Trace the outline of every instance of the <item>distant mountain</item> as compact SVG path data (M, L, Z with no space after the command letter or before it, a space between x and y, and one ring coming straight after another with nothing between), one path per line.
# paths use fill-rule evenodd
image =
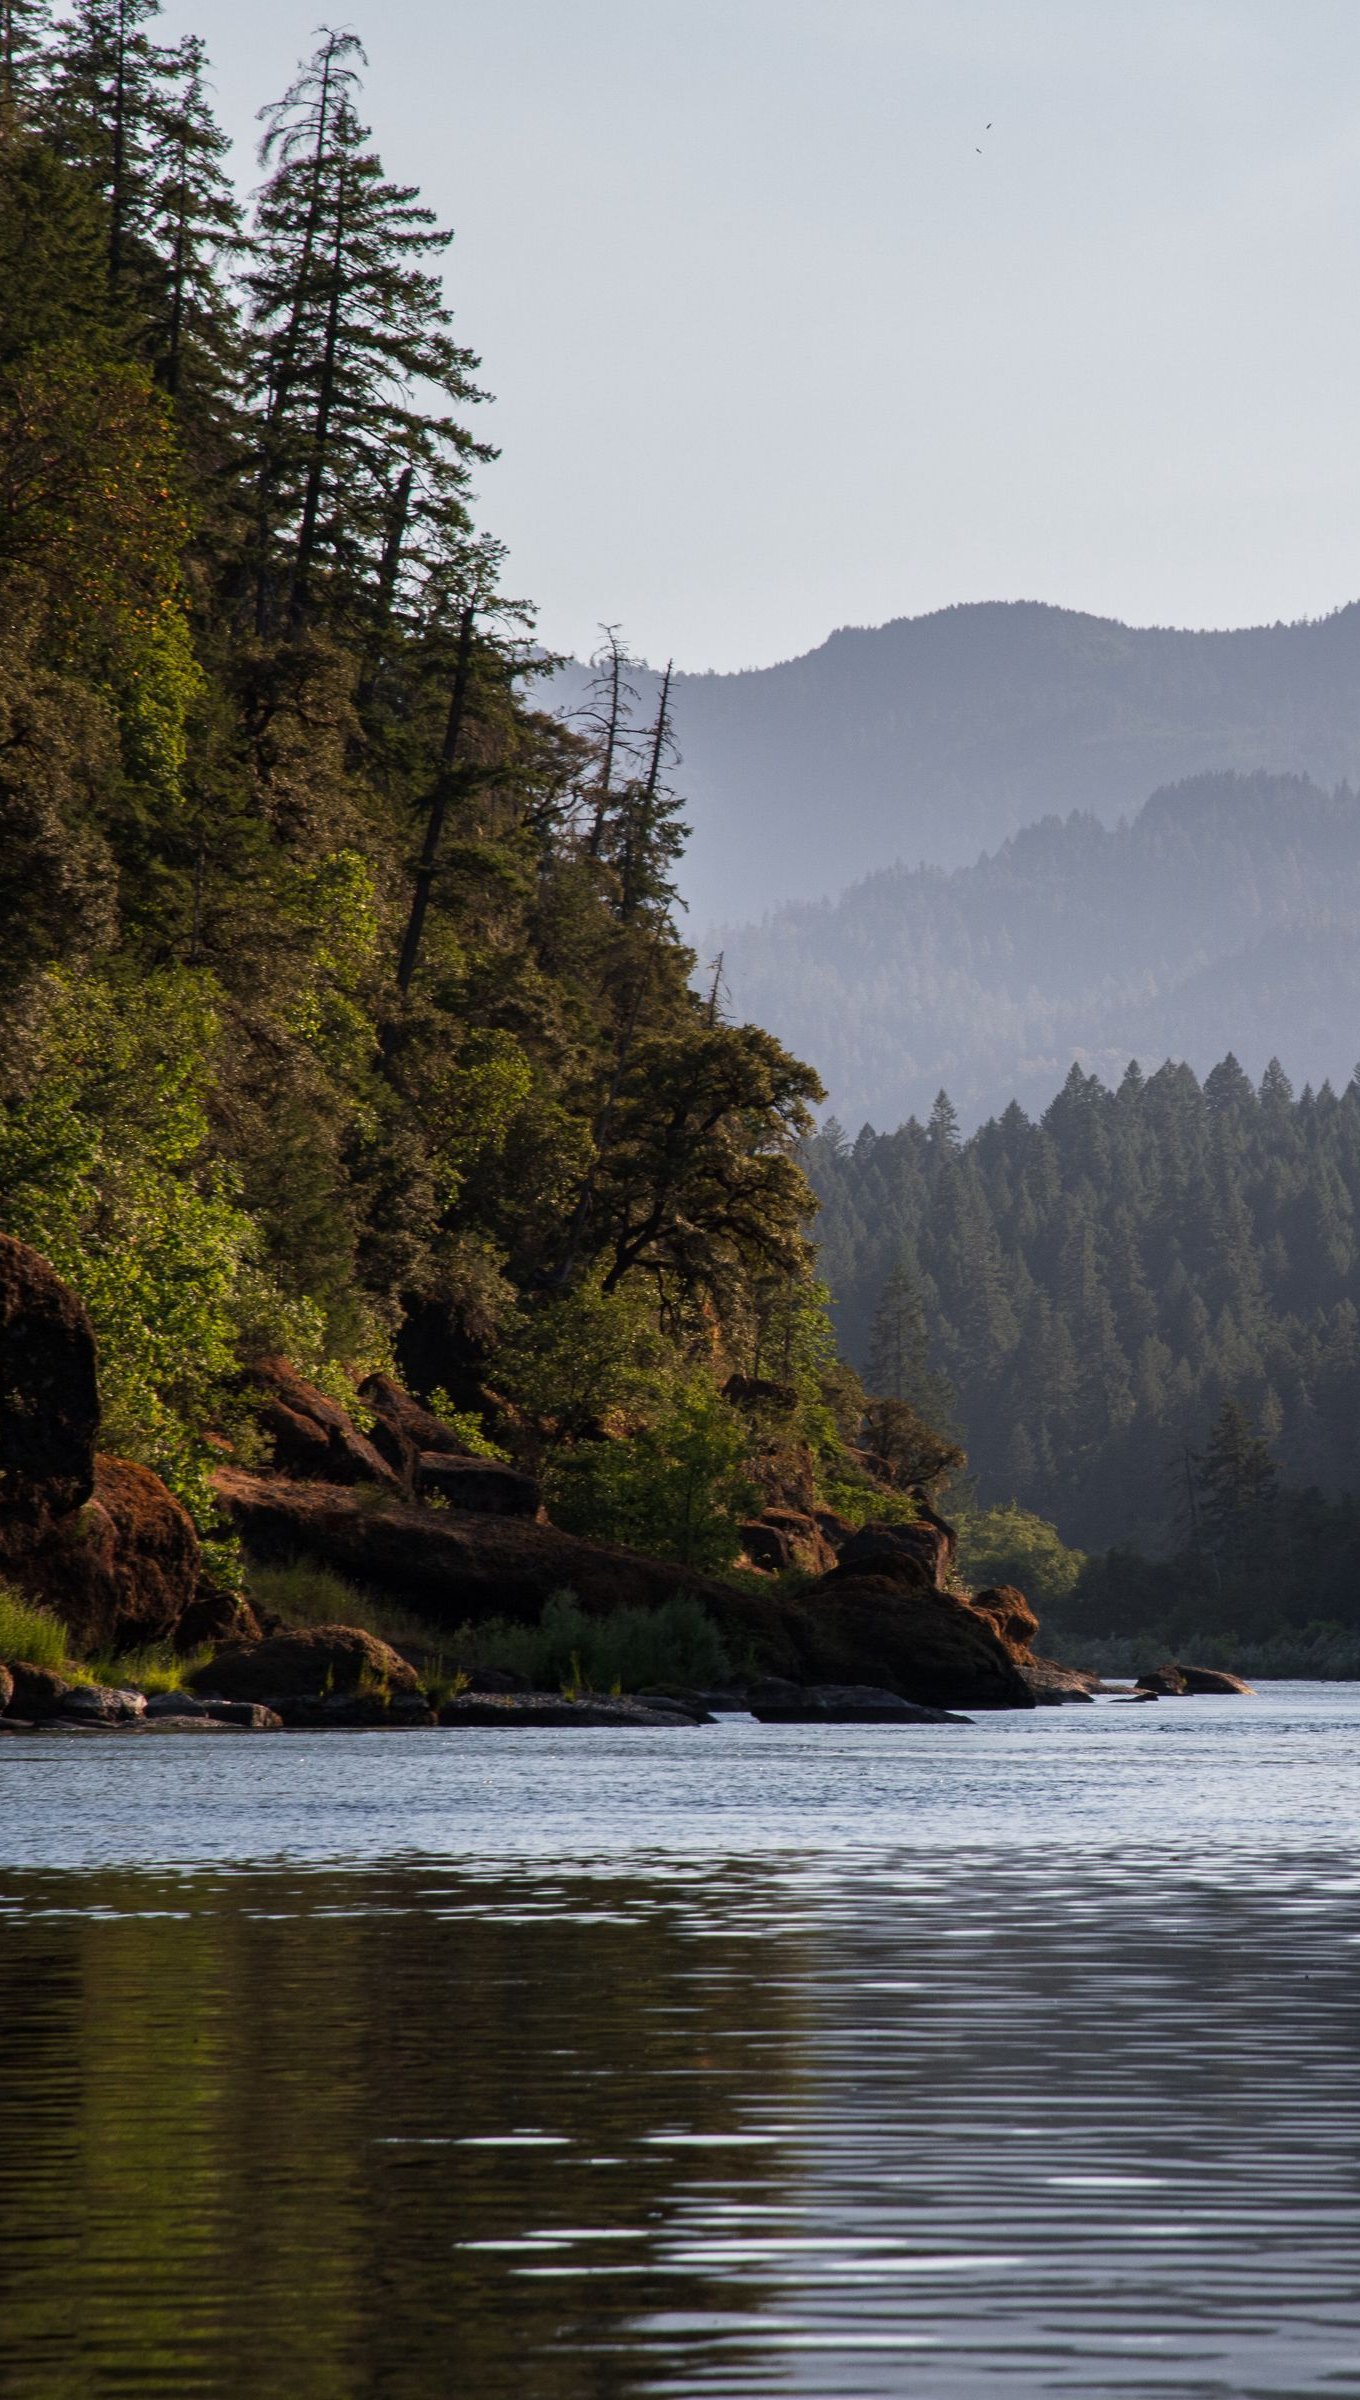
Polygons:
M1134 809L1157 787L1215 769L1304 774L1325 785L1360 779L1360 603L1319 621L1227 632L1144 629L1035 603L983 603L835 634L813 653L763 670L676 678L675 712L694 837L682 876L695 933L799 899L818 899L897 861L959 867L1044 815L1081 810L1108 824ZM574 667L549 690L554 706L579 700L584 671ZM637 678L645 708L656 684L645 669Z
M763 1024L819 1068L837 1114L852 1132L866 1119L882 1130L924 1113L943 1084L967 1126L1017 1100L1031 1111L1045 1107L1076 1060L1109 1083L1135 1057L1149 1070L1171 1055L1203 1073L1231 1048L1254 1076L1277 1054L1297 1080L1346 1082L1360 1052L1360 796L1346 783L1328 792L1302 776L1214 774L1162 790L1113 829L1089 814L1046 817L968 868L888 868L855 885L834 902L784 907L762 922L721 936L733 1011Z

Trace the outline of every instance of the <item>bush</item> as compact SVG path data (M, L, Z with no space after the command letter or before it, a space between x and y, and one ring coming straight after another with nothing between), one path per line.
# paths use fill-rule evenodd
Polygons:
M683 1594L655 1609L631 1607L592 1617L582 1609L574 1593L566 1589L548 1599L537 1627L497 1619L462 1628L453 1646L462 1667L502 1668L522 1676L536 1689L574 1688L631 1691L657 1684L707 1685L724 1680L731 1667L719 1630L697 1599Z
M545 1494L554 1520L567 1531L628 1546L702 1570L716 1570L734 1561L739 1549L738 1522L760 1503L742 1465L747 1438L738 1417L709 1383L698 1377L680 1390L655 1424L627 1439L586 1442L553 1458L545 1475Z
M1066 1547L1054 1526L1012 1502L961 1515L959 1522L959 1571L967 1587L975 1589L1007 1584L1021 1589L1040 1612L1068 1600L1086 1563L1085 1553Z
M27 1603L9 1587L0 1585L0 1661L38 1666L70 1673L67 1629L50 1611Z

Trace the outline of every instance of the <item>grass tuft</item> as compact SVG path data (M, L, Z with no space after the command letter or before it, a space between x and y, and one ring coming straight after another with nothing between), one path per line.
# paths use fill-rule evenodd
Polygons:
M68 1652L68 1633L61 1621L49 1610L26 1602L8 1586L0 1585L0 1661L39 1666L72 1676L74 1671Z

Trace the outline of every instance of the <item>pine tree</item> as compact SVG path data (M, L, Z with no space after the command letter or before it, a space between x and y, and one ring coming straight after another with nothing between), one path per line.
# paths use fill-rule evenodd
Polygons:
M223 267L240 243L240 212L224 163L230 144L213 117L207 98L205 45L190 35L172 57L174 84L165 97L152 149L150 233L162 266L163 296L154 333L157 372L171 396L182 400L187 389L221 407L235 370L239 347L235 317L224 287Z
M287 579L286 619L296 629L315 611L321 569L332 602L360 612L395 586L416 528L428 529L434 553L467 534L466 489L470 459L490 456L445 409L420 405L427 390L461 407L482 398L471 379L478 361L450 335L451 316L432 265L451 241L412 187L388 182L354 106L362 52L353 37L330 34L280 102L268 109L260 162L272 170L257 201L247 281L261 353L263 436L259 474L260 612L264 617L278 573Z
M156 150L174 71L174 55L157 46L148 29L160 12L160 0L77 0L70 17L62 21L52 51L50 73L43 93L42 116L60 154L88 177L103 206L109 286L126 302L141 304L154 259L153 230Z
M620 917L628 925L643 917L655 920L667 916L677 897L674 869L683 851L689 830L680 819L681 802L662 778L663 765L675 755L670 706L672 663L668 663L662 679L654 721L647 744L645 771L626 782L606 826L604 847L617 873Z
M928 1336L917 1284L905 1260L900 1260L883 1285L870 1336L868 1354L869 1387L878 1396L903 1400L913 1397L926 1373Z
M1267 1441L1256 1433L1241 1406L1232 1400L1223 1402L1197 1466L1196 1480L1203 1539L1220 1559L1237 1558L1252 1541L1259 1542L1277 1495L1278 1477Z
M937 1094L929 1117L927 1129L932 1148L941 1155L951 1154L959 1148L959 1123L957 1113L946 1091L942 1088Z
M0 0L0 140L5 136L8 121L19 111L29 110L36 99L43 49L51 30L51 0Z

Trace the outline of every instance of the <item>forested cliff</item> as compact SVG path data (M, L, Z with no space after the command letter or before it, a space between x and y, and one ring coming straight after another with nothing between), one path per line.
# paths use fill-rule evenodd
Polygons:
M665 1457L688 1444L720 1498L747 1439L719 1395L729 1374L777 1359L803 1380L815 1433L828 1345L804 1236L810 1196L793 1152L818 1080L767 1035L695 994L670 907L679 825L665 706L578 736L520 696L532 622L501 590L498 546L474 521L479 363L454 327L441 278L450 237L383 163L361 118L363 53L352 33L324 33L288 91L263 108L259 192L243 218L227 178L202 44L159 44L155 0L81 0L54 25L42 0L5 0L0 42L0 1226L42 1249L90 1304L99 1338L107 1444L155 1466L204 1507L205 1438L221 1439L242 1357L278 1351L337 1389L384 1362L457 1405L495 1354L501 1395L569 1435L622 1426Z

